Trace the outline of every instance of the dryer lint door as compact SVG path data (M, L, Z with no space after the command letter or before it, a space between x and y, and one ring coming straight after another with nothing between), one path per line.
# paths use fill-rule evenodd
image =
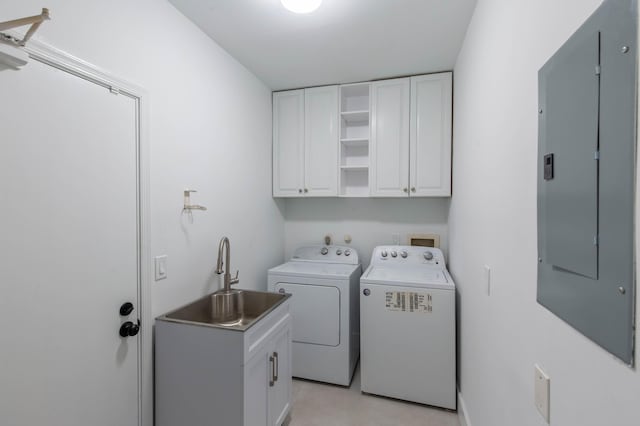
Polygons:
M292 295L291 302L293 329L293 342L295 342L337 347L340 343L340 292L337 287L306 284L284 283L275 284L275 291L279 293L281 289Z

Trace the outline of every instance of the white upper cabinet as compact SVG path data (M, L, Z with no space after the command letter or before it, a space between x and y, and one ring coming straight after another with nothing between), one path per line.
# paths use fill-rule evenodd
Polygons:
M380 81L372 83L371 94L371 128L369 180L370 184L370 195L376 197L407 197L409 185L409 137L410 107L410 78L397 79Z
M306 196L337 196L338 170L338 87L334 86L305 89L305 116L304 163L305 168L304 177L304 192Z
M326 196L337 196L338 168L337 154L338 150L338 86L322 87L273 93L273 197Z
M297 196L303 192L304 182L304 148L303 144L304 138L304 89L284 92L273 93L273 196L281 197Z
M447 197L451 195L452 115L452 72L445 72L404 78L313 88L273 93L273 197Z
M410 173L410 196L451 196L451 154L452 132L452 73L441 73L411 77L411 104L409 169Z

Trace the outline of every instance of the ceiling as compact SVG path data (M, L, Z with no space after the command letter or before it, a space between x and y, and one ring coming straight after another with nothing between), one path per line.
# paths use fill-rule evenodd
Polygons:
M477 0L324 0L317 11L304 15L295 14L284 9L279 0L169 0L183 13L220 45L274 90L370 80L405 75L452 70Z

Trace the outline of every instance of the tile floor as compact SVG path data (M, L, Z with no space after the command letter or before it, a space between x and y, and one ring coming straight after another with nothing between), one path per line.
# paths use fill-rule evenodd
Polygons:
M289 420L285 425L290 426L460 426L457 413L448 410L432 408L418 404L364 394L360 393L360 376L358 367L350 388L294 379L292 396L293 402Z

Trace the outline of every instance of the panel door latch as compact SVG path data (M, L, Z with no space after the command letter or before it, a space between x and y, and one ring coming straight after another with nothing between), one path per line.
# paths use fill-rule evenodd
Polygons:
M552 180L554 177L554 155L555 154L552 153L544 155L543 159L544 163L544 180Z

